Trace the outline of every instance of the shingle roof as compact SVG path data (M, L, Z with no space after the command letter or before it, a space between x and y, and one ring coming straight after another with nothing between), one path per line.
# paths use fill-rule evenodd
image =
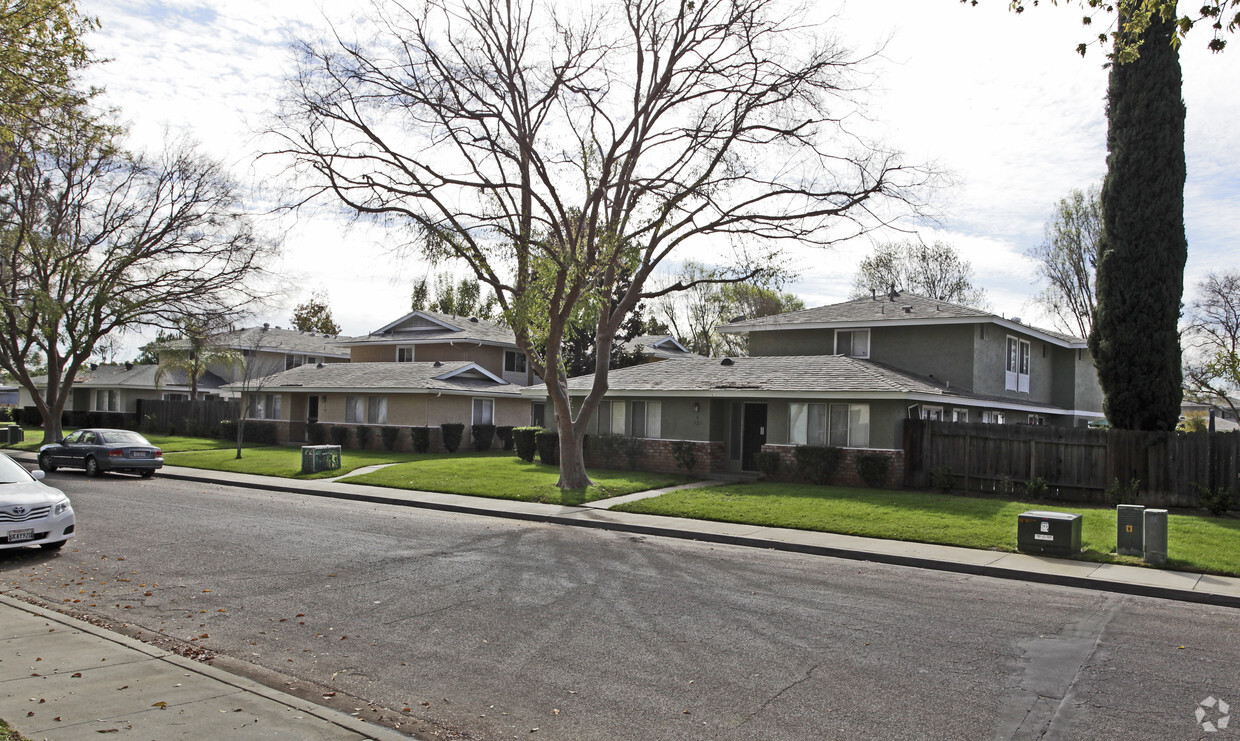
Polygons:
M804 326L865 326L891 322L923 322L929 324L948 321L992 321L1017 326L1027 331L1048 336L1064 344L1084 347L1085 340L1055 331L1023 324L982 310L905 292L898 295L894 301L884 295L873 298L865 298L798 311L751 319L723 325L720 330L726 332L748 332L798 328Z
M516 347L515 335L511 329L493 320L448 315L429 311L415 311L368 335L346 339L341 343L346 346L353 346L378 343L387 344L401 343L412 344L429 342L462 341L478 342ZM437 324L448 325L442 328L428 329L405 329L401 325L420 317L428 318Z
M84 368L79 370L74 382L75 386L103 388L142 388L153 389L159 387L190 387L188 374L179 369L167 371L157 385L156 380L158 366L151 364L133 366L127 369L125 365L101 365L93 370ZM200 391L208 391L218 389L224 384L224 380L210 371L205 373L199 377L198 386ZM33 379L38 385L46 384L46 376Z
M291 329L252 327L220 333L212 336L212 344L230 349L296 353L344 358L350 357L347 346L341 343L354 338L332 335L314 334ZM152 346L156 349L189 350L190 346L188 340L172 340Z
M450 361L441 363L421 362L395 363L387 362L352 363L328 363L321 366L305 365L285 371L252 383L254 387L260 386L266 391L284 390L329 391L366 390L382 390L395 393L405 392L446 391L514 395L518 395L521 387L514 384L497 383L484 375L476 364L466 361ZM230 390L241 391L241 384L235 383L229 386Z
M634 338L623 344L623 348L629 352L639 352L643 357L663 359L676 359L699 358L703 356L682 349L678 342L670 335L643 335Z
M838 355L813 356L768 356L729 358L730 364L724 364L725 360L708 358L686 359L673 363L655 363L609 371L609 388L613 391L696 391L745 390L788 393L823 392L876 392L942 393L945 388L930 381L869 361ZM570 390L587 391L593 383L593 375L570 378Z

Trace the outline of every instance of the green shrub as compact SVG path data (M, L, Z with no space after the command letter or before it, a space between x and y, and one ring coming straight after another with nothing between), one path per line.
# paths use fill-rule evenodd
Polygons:
M370 443L373 436L374 428L366 425L358 425L355 429L358 449L366 449L370 447Z
M763 475L769 478L773 477L778 473L781 463L781 456L778 452L770 451L759 451L754 454L754 461L757 468Z
M696 465L697 461L696 453L697 451L697 444L691 441L673 441L671 445L672 455L676 463L678 468L683 468L687 473L691 473Z
M495 428L495 433L502 443L503 450L514 450L513 426L499 426Z
M306 427L306 439L308 443L315 445L323 444L325 437L325 431L323 425L317 422L309 422Z
M1137 504L1139 498L1141 481L1138 479L1133 479L1123 484L1118 478L1115 478L1112 483L1105 491L1106 500L1112 505L1125 504Z
M394 450L400 433L400 428L393 426L382 426L380 430L383 447L387 450Z
M1026 496L1036 499L1043 499L1047 498L1049 491L1048 483L1041 477L1035 477L1026 483Z
M237 434L236 422L232 420L224 420L220 422L218 430L218 438L224 440L235 441Z
M844 451L840 448L825 446L806 446L796 446L794 453L798 476L815 484L827 484L834 474L842 460Z
M417 453L425 453L429 451L430 445L430 428L426 427L411 427L410 430L413 452Z
M545 465L558 465L559 461L559 446L558 433L551 430L544 429L535 434L535 439L537 451L540 462Z
M1237 500L1236 491L1223 487L1216 487L1212 488L1194 482L1193 486L1197 491L1200 505L1216 517L1222 516L1229 510L1235 507Z
M931 487L945 494L951 493L954 488L954 476L950 468L949 466L936 466L929 471L929 480Z
M329 433L332 444L343 447L347 445L349 440L349 427L338 425L334 425L329 428Z
M20 424L24 427L35 427L42 426L43 420L38 408L33 406L22 407Z
M513 429L513 436L514 446L517 455L521 460L532 463L537 452L536 436L543 428L532 426L518 427Z
M858 452L855 457L855 469L860 478L870 487L879 488L886 485L891 465L891 458L881 453L871 452Z
M464 423L444 423L440 425L443 446L446 451L452 453L458 449L463 438L464 427Z
M496 429L495 425L491 424L479 424L471 426L471 435L474 448L478 451L485 451L491 448L494 440Z

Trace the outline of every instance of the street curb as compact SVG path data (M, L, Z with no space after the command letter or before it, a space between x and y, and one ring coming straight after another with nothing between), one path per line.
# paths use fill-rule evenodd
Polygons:
M243 486L268 491L418 508L459 514L478 515L533 522L599 529L610 531L680 539L925 569L939 571L1101 591L1240 609L1240 596L1227 595L1081 577L1025 571L985 565L960 563L893 554L887 554L824 546L781 542L743 536L707 533L684 529L580 519L561 515L513 512L439 502L426 502L388 497L375 494L310 490L289 485L246 482ZM162 473L166 478L221 485L231 483L201 475ZM579 507L577 511L589 511L589 507Z
M361 492L345 492L309 489L276 482L232 482L200 474L173 473L164 468L159 475L170 479L226 486L239 486L259 490L379 504L418 508L449 513L494 517L522 521L562 525L736 546L917 568L938 571L1100 591L1231 608L1240 608L1240 596L1227 595L1084 577L1026 571L979 564L972 564L827 546L781 542L743 536L700 532L688 529L581 519L562 515L510 511L441 502L418 501ZM576 512L592 511L588 506L567 508ZM334 481L365 489L366 485Z
M376 741L409 741L415 737L362 721L345 713L319 705L212 666L186 658L174 652L159 648L123 634L0 593L0 605L12 607L57 623L71 630L76 630L124 646L157 660L168 662L186 671L196 673L248 693L263 697Z

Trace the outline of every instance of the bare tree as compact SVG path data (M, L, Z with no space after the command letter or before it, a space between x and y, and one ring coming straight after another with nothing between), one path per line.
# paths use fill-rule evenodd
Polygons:
M863 259L859 266L853 282L852 298L867 298L875 292L885 293L891 290L907 291L934 299L984 309L986 290L973 284L973 272L971 264L962 258L952 245L944 242L936 242L930 245L912 242L892 242L876 245L873 254Z
M1057 203L1052 218L1046 225L1044 242L1026 253L1038 262L1038 275L1046 284L1034 301L1046 310L1058 328L1082 338L1089 336L1097 310L1096 275L1102 226L1102 217L1099 188L1095 186L1084 191L1077 189Z
M275 375L285 370L283 355L263 352L267 349L266 338L266 324L262 331L253 332L250 344L242 350L239 364L240 376L235 384L239 389L241 396L237 409L237 416L235 421L236 433L236 459L241 459L246 421L251 417L266 418L279 411L268 407L265 399L261 398L264 390L268 387Z
M690 287L682 282L652 290L646 283L652 272L680 247L710 238L717 247L756 248L758 257L709 280L737 282L758 274L779 239L826 246L880 223L892 202L915 203L913 189L928 178L924 170L904 166L896 155L852 136L842 121L855 112L854 57L772 0L625 0L560 9L527 0L427 0L415 8L377 4L364 42L345 39L299 45L299 68L282 111L279 150L307 180L306 201L324 193L359 213L413 226L428 257L460 258L493 293L554 404L561 445L560 487L578 488L589 484L580 448L587 424L607 389L607 362L617 327L641 300ZM584 313L596 318L596 369L591 390L580 406L571 405L560 353L565 331Z
M239 205L239 188L218 164L196 153L186 142L171 143L162 155L150 157L125 153L118 145L119 132L75 111L53 121L20 129L13 143L11 165L0 173L0 365L30 392L44 420L45 441L59 438L61 414L79 369L110 334L139 326L174 327L183 315L234 317L258 296L249 281L258 275L270 244L256 236L250 219ZM47 386L36 386L31 369L39 362L46 362Z
M1185 313L1187 325L1182 334L1185 360L1184 377L1189 390L1197 397L1227 406L1236 418L1240 418L1233 396L1240 392L1240 271L1218 274L1212 273L1197 285L1197 295L1189 304Z

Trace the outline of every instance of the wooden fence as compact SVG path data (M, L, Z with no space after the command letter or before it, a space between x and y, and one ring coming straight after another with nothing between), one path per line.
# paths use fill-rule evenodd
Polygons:
M211 435L220 428L220 422L237 419L239 404L238 400L183 401L151 400L139 399L137 407L137 417L142 429L167 433L172 431L178 434L199 435Z
M948 474L955 490L1025 495L1029 482L1040 478L1047 486L1047 499L1107 504L1107 489L1115 482L1138 482L1138 502L1147 506L1197 507L1199 486L1236 489L1240 483L1240 432L1218 433L1171 433L1040 426L906 420L904 424L905 486L923 489L937 484Z

